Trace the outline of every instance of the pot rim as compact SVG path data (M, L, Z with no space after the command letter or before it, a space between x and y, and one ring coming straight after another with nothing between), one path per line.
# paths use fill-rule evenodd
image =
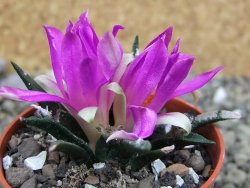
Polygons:
M15 118L14 119L4 130L0 138L0 182L4 188L10 188L10 186L7 181L4 175L4 173L2 161L5 150L6 152L8 141L5 140L5 137L10 137L11 139L12 132L14 132L21 126L20 117L27 117L33 114L35 109L33 107L29 107L25 110ZM225 155L225 151L224 142L221 134L219 130L216 126L211 126L211 131L215 132L214 133L213 135L220 141L218 143L216 142L218 154L218 158L216 164L213 164L214 166L213 172L210 176L201 187L202 188L208 188L213 185L213 184L215 180L218 176L221 169L222 168ZM176 98L172 100L171 99L170 103L173 102L181 104L181 103L185 105L186 107L191 109L197 112L197 113L201 113L203 111L202 110L192 104L189 103L184 100L179 98Z

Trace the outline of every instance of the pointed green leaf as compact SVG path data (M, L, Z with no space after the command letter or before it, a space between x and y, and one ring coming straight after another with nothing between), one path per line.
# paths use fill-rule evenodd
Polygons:
M46 92L32 77L21 69L18 65L13 62L11 62L12 65L15 70L19 76L20 77L27 88L27 89L37 91ZM39 102L39 105L44 108L48 107L48 108L54 115L56 112L56 111L59 107L58 103L50 102Z
M46 118L40 118L33 116L31 117L22 119L22 123L23 123L28 126L33 126L37 128L41 129L49 133L57 139L60 140L62 140L73 143L85 149L94 160L94 154L85 141L75 135L69 130L64 126L50 119Z
M241 118L241 114L240 114L236 112L221 110L216 110L218 111L204 113L199 115L195 117L194 118L192 122L192 130L194 130L202 126L211 124L212 123L220 121L233 119L237 119Z
M25 85L29 90L33 90L45 92L45 90L43 90L43 88L34 81L30 76L30 75L23 71L18 65L13 62L11 62L12 65L15 70L24 83Z
M73 143L62 141L64 140L58 140L51 146L49 150L52 151L59 151L69 155L73 158L79 161L80 162L84 162L89 168L94 163L93 159L86 150L79 146Z
M188 145L197 145L202 144L200 145L214 144L215 142L208 139L204 137L203 136L196 133L191 132L189 135L181 137L182 138L177 138L175 139L167 137L156 140L151 141L152 147L153 150L158 149L163 147L167 145L173 145L173 143L176 147L178 149Z
M186 145L190 145L205 144L205 145L208 144L215 144L215 142L208 139L204 137L203 136L196 133L190 133L190 134L181 138L177 140L176 141Z
M133 56L135 56L136 55L139 48L139 37L140 36L136 35L134 40L132 48Z

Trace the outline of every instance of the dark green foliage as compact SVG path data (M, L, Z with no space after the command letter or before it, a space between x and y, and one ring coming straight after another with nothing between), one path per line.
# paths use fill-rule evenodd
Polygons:
M148 151L150 151L152 146L150 142L145 140L142 140L138 142L134 141L118 140L113 140L115 141L110 141L110 146L112 149L110 150L115 150L119 152L120 154L126 158L128 158L134 155Z
M75 135L69 130L64 126L48 118L40 118L33 116L32 117L26 118L23 119L22 122L23 123L28 126L33 126L35 127L43 130L55 137L56 139L65 141L70 142L79 146L86 150L88 153L92 158L94 161L94 155L92 151L89 147L87 143L83 140Z
M213 144L216 143L212 141L208 139L207 139L201 135L200 135L196 133L191 132L189 135L174 139L175 138L169 138L167 137L156 140L154 140L150 143L152 143L152 148L154 149L158 149L167 146L171 145L175 145L177 149L178 148L181 148L188 145L198 145L200 144L205 145L209 144Z
M64 109L61 105L61 108L59 109L61 109L59 117L59 122L68 129L74 134L85 141L86 142L88 142L87 136L84 133L78 123L75 119L68 111L64 110Z
M79 146L70 142L66 142L61 140L58 140L50 147L50 151L59 151L69 155L70 156L74 159L78 161L79 162L83 163L84 162L89 168L94 163L93 159L86 150Z
M166 155L166 154L159 149L157 150L149 151L142 154L138 156L134 157L131 160L130 158L129 165L131 166L131 170L133 171L137 171L143 167L147 165L153 161Z
M192 125L192 129L194 130L205 125L207 125L220 121L234 119L238 119L242 116L241 115L235 112L227 111L223 110L219 110L217 111L204 113L196 116L193 118Z
M202 145L215 144L215 142L208 139L204 137L203 136L196 133L192 133L192 131L190 134L181 138L177 140L177 144L179 142L181 144L189 145L193 145L202 144Z
M102 135L97 142L95 150L95 154L98 161L103 162L107 159L107 157L109 150L108 143L106 143L106 139L105 136Z
M135 56L137 52L137 51L139 48L139 39L138 35L136 35L134 40L132 48L133 56Z

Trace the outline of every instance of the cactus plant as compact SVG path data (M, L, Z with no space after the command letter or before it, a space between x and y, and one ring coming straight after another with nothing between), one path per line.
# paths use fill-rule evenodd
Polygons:
M29 90L24 90L5 87L0 88L0 95L16 100L21 100L33 102L37 102L41 107L40 111L48 111L49 116L45 115L22 118L22 123L28 126L39 128L54 136L57 140L51 147L51 151L57 150L70 154L80 162L84 162L89 166L95 163L113 159L118 160L121 164L126 166L130 165L132 170L137 170L148 164L154 160L163 157L176 148L180 148L188 145L203 144L213 144L215 143L194 132L197 128L222 120L240 118L240 115L234 112L219 111L197 115L188 112L184 113L177 112L171 113L165 113L161 111L167 101L175 97L192 92L202 87L220 71L222 66L211 71L201 74L189 81L184 82L194 61L193 56L179 52L179 39L171 52L169 46L172 34L172 27L168 28L148 44L143 51L139 54L139 38L136 36L131 53L124 53L116 36L123 27L118 25L114 26L113 31L105 33L101 39L98 38L88 19L88 13L84 12L75 25L69 22L65 34L53 27L45 26L50 48L52 65L54 76L44 75L33 79L16 64L12 63L14 68Z

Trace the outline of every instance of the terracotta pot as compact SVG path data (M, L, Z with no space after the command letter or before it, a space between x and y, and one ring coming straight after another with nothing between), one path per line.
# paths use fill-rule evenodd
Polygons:
M222 137L217 127L213 125L210 126L209 131L203 130L205 129L200 129L199 132L207 138L216 142L216 144L215 145L211 145L207 147L207 150L212 159L213 165L212 173L211 174L208 180L203 184L202 188L208 188L213 187L214 182L220 171L223 164L224 156L224 145ZM1 136L0 141L0 182L4 188L11 188L9 184L7 182L5 178L4 172L2 164L2 159L5 152L7 148L8 142L11 138L11 137L22 125L20 122L20 117L27 117L31 116L34 112L34 109L30 107L30 108L27 109L12 121L4 131ZM201 113L201 110L194 106L180 99L174 99L166 104L168 111L172 111L185 112L189 110L192 110L198 113Z

